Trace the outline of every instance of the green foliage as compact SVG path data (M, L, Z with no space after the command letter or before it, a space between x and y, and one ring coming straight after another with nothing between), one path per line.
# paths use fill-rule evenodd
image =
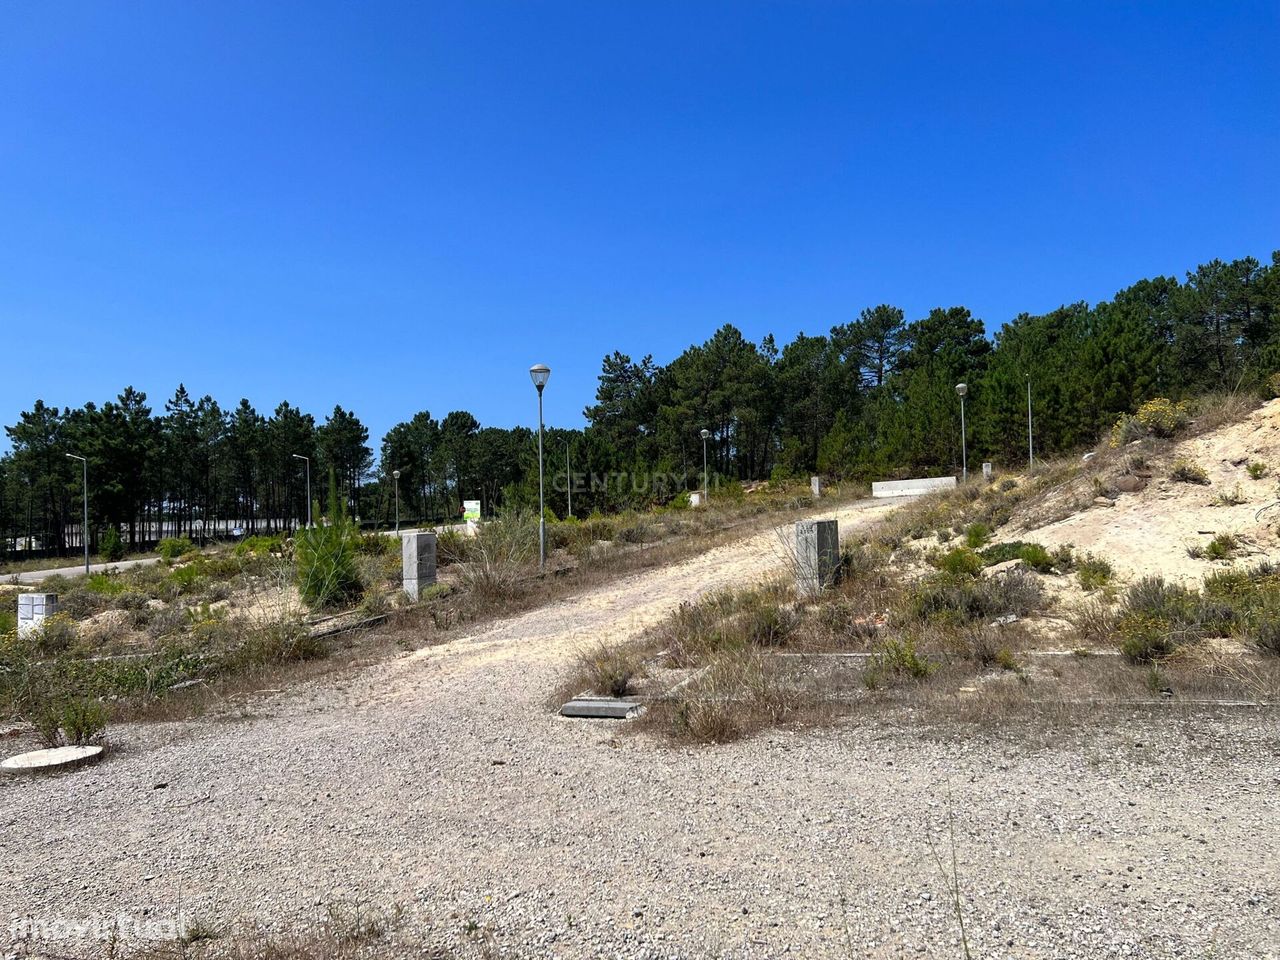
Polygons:
M344 504L338 499L335 478L330 475L329 522L299 531L294 546L299 591L304 603L314 610L339 607L357 600L362 593L357 556L359 551L360 537L358 529L347 518Z
M117 575L105 572L96 572L88 575L84 582L84 589L92 593L102 596L115 596L124 592L127 588L127 584Z
M1110 564L1104 559L1087 554L1076 559L1076 574L1081 587L1088 592L1104 588L1112 579L1114 572Z
M196 547L188 537L172 537L160 540L157 549L162 560L166 563L171 563L178 558L196 552Z
M101 539L99 552L106 562L118 562L124 558L126 551L125 545L118 529L113 525L106 529Z
M250 536L240 541L234 549L233 554L238 557L263 557L284 552L284 537L279 535L272 536Z
M1198 485L1209 485L1210 481L1207 472L1196 463L1183 459L1176 460L1170 470L1170 479L1174 481Z
M1248 464L1247 468L1247 472L1251 479L1256 480L1261 479L1267 475L1270 469L1267 463L1259 461L1253 461Z
M931 556L930 561L943 575L954 580L970 579L979 576L984 566L982 558L969 547L959 547L949 551Z
M976 522L969 525L965 531L966 546L975 551L990 542L992 532L986 523Z
M926 679L936 670L937 665L926 656L917 651L914 640L908 637L897 639L893 638L887 639L881 643L867 669L868 685L874 688L887 676L902 677L917 681Z

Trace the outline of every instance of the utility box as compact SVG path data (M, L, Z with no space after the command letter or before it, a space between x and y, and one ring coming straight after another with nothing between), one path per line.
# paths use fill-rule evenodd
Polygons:
M19 637L24 636L39 629L47 618L55 614L58 608L57 595L52 593L26 593L18 595L18 618L17 627Z
M805 520L797 522L795 531L796 541L796 571L798 592L802 595L815 595L834 583L839 567L838 521L831 520Z
M690 506L694 508L700 507L704 505L704 498L701 491L691 491L689 496L690 498Z
M414 601L419 600L421 589L436 583L436 565L437 539L435 533L413 533L402 536L402 580L404 592Z

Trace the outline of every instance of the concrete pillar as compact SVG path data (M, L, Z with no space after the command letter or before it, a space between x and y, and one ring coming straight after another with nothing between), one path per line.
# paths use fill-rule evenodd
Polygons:
M46 618L56 613L58 608L57 595L50 593L27 593L18 595L18 636L24 636L40 628Z
M814 595L834 583L839 566L838 521L831 520L804 520L796 523L797 590L803 595Z
M436 555L437 539L435 533L413 533L402 536L402 572L404 592L413 600L419 600L421 588L429 586L436 582Z
M819 476L811 476L810 480L811 486L811 493L812 499L817 500L821 499L824 491L823 479Z
M982 471L984 480L989 481L992 479L993 473L993 466L991 462L984 462L982 465Z

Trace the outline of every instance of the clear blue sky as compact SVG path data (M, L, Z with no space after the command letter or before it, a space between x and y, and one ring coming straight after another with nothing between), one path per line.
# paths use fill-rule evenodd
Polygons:
M38 397L59 406L109 398L128 383L145 390L158 408L180 381L231 406L245 395L265 413L285 398L320 416L338 402L365 418L375 447L387 427L419 410L469 409L488 425L530 423L536 412L527 366L549 362L548 421L577 426L605 352L652 353L662 363L729 321L753 338L820 332L886 300L917 317L935 305L966 304L993 329L1020 311L1104 298L1139 277L1180 272L1212 257L1267 256L1280 240L1280 4L684 2L174 3L27 3L0 6L0 315L4 343L0 422L10 423Z

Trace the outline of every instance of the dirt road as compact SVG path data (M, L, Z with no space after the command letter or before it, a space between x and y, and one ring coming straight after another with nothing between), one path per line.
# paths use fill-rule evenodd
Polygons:
M584 641L623 639L703 590L748 581L777 567L774 535L766 534L501 622L458 641L255 701L248 716L117 730L118 753L96 768L56 778L0 782L0 909L60 939L49 945L66 954L87 944L84 932L102 915L123 916L139 930L162 932L181 902L188 917L287 926L313 919L331 904L406 908L392 944L518 957L962 957L955 914L929 841L950 861L946 811L954 811L955 852L974 957L1274 957L1280 949L1280 838L1275 717L1132 718L1117 729L1090 729L1049 748L1026 749L1015 739L942 739L920 735L911 716L854 722L819 732L783 731L718 749L672 749L609 722L559 719L544 703ZM889 508L878 503L841 510L845 530Z

